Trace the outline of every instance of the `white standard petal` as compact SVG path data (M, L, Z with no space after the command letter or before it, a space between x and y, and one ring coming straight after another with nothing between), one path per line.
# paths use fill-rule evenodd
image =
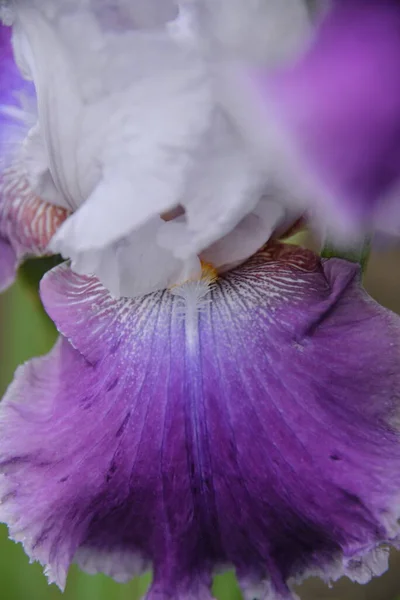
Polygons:
M271 64L288 57L294 55L308 37L310 30L310 22L309 9L305 0L189 0L183 0L184 10L192 10L195 14L199 33L213 44L214 50L220 50L223 56L243 60L254 59Z
M56 187L49 168L47 153L42 133L38 122L30 130L23 141L21 145L19 161L23 170L30 187L35 193L39 197L44 201L64 208L69 209L69 204L61 192Z
M255 160L225 115L219 110L215 110L207 134L204 138L196 154L196 162L180 202L186 213L180 218L165 224L158 238L160 244L173 252L175 256L183 259L194 253L199 253L230 233L257 205L265 190L266 184L265 172L255 164Z
M129 236L101 249L77 253L73 247L64 246L65 257L71 257L73 270L82 274L94 274L115 297L134 297L158 290L167 288L191 279L197 279L201 273L201 263L196 254L183 261L175 258L172 254L156 244L157 231L163 223L160 218L154 218Z
M94 14L104 30L114 29L119 31L133 28L138 29L152 29L161 27L176 17L178 11L177 0L87 0L84 2L81 0L79 4L86 7Z
M177 16L178 12L177 0L118 0L116 2L137 28L153 28L163 25L172 20ZM98 0L91 0L96 2Z
M195 153L209 127L212 108L212 99L206 73L201 62L179 55L170 67L161 73L151 74L132 84L123 94L104 99L91 109L83 128L82 145L77 151L96 156L100 166L99 181L86 201L67 222L63 231L54 239L54 248L63 251L64 241L78 252L99 249L128 235L151 219L173 208L183 196L189 175L193 171L196 158ZM81 180L88 175L81 170ZM87 149L88 143L93 144L92 148Z
M125 211L127 201L140 206L132 227L139 226L152 216L172 206L180 195L191 156L208 124L211 104L211 92L206 80L208 76L200 56L184 50L165 33L159 35L135 33L102 35L91 14L83 9L77 12L65 10L45 18L40 10L29 7L21 0L17 0L17 20L15 26L15 43L21 66L31 74L37 88L40 128L43 134L50 173L56 187L66 199L70 208L75 209L85 200L98 205L100 221L104 217L102 201L105 192L131 188L127 196L121 197L121 205ZM104 241L92 241L90 229L91 218L88 222L88 243L99 247ZM111 226L109 243L120 236ZM121 234L126 235L132 229L129 225ZM112 198L115 204L119 199L113 193ZM113 210L118 220L118 210L115 205Z
M242 219L236 227L228 234L207 248L201 255L202 260L213 265L220 272L231 269L242 263L259 250L271 237L276 229L285 221L286 215L283 205L273 198L265 196L259 202L252 212Z
M82 113L82 106L73 69L68 57L66 50L41 12L23 1L16 0L16 20L14 26L14 46L17 59L24 71L29 71L36 88L40 128L45 142L45 147L50 173L57 188L66 200L70 208L74 208L82 197L77 178L76 159L76 142L80 128Z

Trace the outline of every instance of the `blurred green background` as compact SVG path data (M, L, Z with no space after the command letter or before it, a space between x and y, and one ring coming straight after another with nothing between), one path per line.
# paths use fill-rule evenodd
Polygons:
M0 524L0 600L138 600L145 592L151 576L137 579L126 585L117 584L102 575L90 576L78 571L75 566L71 570L64 595L53 585L48 586L40 566L36 564L30 566L21 546L8 541L6 527ZM0 298L1 335L0 390L3 394L17 366L31 357L46 353L52 346L56 338L56 332L41 307L37 292L37 285L41 274L49 265L48 261L32 261L23 268L16 284ZM301 600L400 600L400 555L393 554L390 572L367 586L356 586L343 579L330 589L317 580L311 580L298 590ZM400 263L400 250L373 255L367 272L366 285L371 294L383 304L400 313L400 280L398 276ZM241 597L232 574L216 577L214 591L217 600L240 600Z

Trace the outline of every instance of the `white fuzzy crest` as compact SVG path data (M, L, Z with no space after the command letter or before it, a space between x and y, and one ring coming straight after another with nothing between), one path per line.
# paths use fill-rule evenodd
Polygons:
M178 297L180 301L178 305L179 316L184 320L185 326L186 340L189 350L196 351L199 341L199 315L209 304L211 300L209 296L216 278L215 270L207 266L203 270L202 277L194 281L187 281L181 285L175 286L170 290L171 294Z

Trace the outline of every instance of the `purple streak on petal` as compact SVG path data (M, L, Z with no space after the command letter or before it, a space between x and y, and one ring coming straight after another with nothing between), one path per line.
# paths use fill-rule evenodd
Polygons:
M11 28L3 26L0 22L0 178L4 165L5 159L4 155L8 148L8 139L10 118L4 114L4 107L13 104L12 92L18 85L19 76L18 71L13 59L11 40ZM0 292L5 289L14 281L17 266L17 262L14 251L4 238L0 244L0 259L1 263L0 282ZM1 191L0 193L0 202L1 200Z
M0 23L0 173L3 169L5 164L9 164L11 156L15 153L17 147L23 140L27 132L28 127L24 120L24 116L22 108L23 99L32 101L35 96L33 84L23 79L15 62L11 42L12 28L5 26Z
M12 535L22 537L28 554L50 566L50 576L61 584L73 555L92 572L100 568L122 580L154 563L154 582L148 600L210 600L210 575L215 566L234 565L247 598L288 600L292 579L313 571L334 579L346 574L362 582L385 569L386 552L374 553L379 544L396 540L400 481L400 438L396 429L399 389L399 318L375 304L360 287L356 266L336 259L321 263L311 252L275 244L208 288L204 281L133 300L113 300L96 280L74 274L64 264L46 276L41 287L44 303L65 337L47 358L35 360L19 370L1 409L2 518L8 522Z
M0 24L0 105L18 105L17 99L14 95L15 91L19 89L23 80L19 72L14 60L11 40L12 28Z
M4 291L7 288L13 283L15 277L17 266L17 259L14 251L7 241L1 238L0 239L0 292Z
M400 191L400 3L396 0L337 0L317 31L315 39L306 53L294 64L274 74L261 74L256 77L257 90L267 103L275 102L277 112L291 135L304 167L310 169L313 179L322 184L322 201L335 204L321 207L341 218L341 225L354 229L369 226L375 218L377 225L400 233L400 209L397 192L393 201L393 190Z

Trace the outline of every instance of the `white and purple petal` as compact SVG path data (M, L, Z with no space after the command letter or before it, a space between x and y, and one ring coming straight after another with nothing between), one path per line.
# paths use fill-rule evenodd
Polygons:
M27 256L45 254L52 235L66 217L64 210L41 201L35 194L29 182L23 156L29 161L29 143L35 139L34 130L28 135L30 126L34 123L34 110L35 94L31 83L23 79L15 63L12 48L10 28L0 25L0 289L2 290L12 283L19 262Z
M26 176L23 175L23 170L17 162L0 174L0 252L1 256L0 267L0 292L8 287L14 280L18 266L26 257L49 255L49 242L57 230L68 217L68 211L61 207L45 202L35 195Z
M243 79L239 78L241 90L236 113L245 129L258 146L265 161L275 152L278 139L283 168L279 177L288 179L291 186L302 186L316 219L333 231L339 241L352 241L351 236L375 229L398 235L400 231L400 63L400 6L398 0L334 0L307 47L294 62L274 71L268 68L249 71Z
M398 535L400 476L400 439L398 426L400 319L374 302L361 288L357 266L337 259L322 262L310 252L274 244L239 268L213 281L212 277L135 299L113 299L96 279L75 275L65 264L49 273L42 283L42 299L63 336L50 355L21 366L1 408L0 464L3 473L1 514L14 538L22 541L30 557L44 564L51 580L62 586L73 558L90 571L102 570L123 581L153 564L155 579L147 600L210 600L209 582L215 567L234 565L247 599L292 599L291 585L313 572L329 580L345 574L361 582L386 569L386 543L396 543Z

